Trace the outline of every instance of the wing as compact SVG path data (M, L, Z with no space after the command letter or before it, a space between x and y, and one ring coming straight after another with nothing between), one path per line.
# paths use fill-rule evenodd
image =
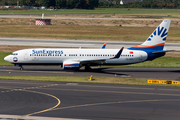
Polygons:
M105 61L109 59L118 59L121 55L124 48L125 47L122 47L115 56L116 57L110 58L96 59L90 59L80 60L81 65L82 64L95 63L100 63Z

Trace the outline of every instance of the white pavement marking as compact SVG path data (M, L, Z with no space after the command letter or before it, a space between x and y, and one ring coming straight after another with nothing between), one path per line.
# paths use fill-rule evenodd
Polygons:
M81 119L67 118L61 118L51 117L47 117L33 116L28 116L22 119L27 120L89 120L87 119ZM22 116L17 115L4 115L0 114L0 119L3 120L12 119L19 120L17 119Z

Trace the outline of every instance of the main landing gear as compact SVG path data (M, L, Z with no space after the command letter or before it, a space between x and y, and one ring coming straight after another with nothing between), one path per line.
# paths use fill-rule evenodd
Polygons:
M90 71L91 69L92 68L88 65L86 66L85 67L85 71Z

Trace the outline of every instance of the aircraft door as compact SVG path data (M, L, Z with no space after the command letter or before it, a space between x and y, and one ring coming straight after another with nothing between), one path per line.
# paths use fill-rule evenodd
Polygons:
M24 60L28 60L28 56L27 53L25 53Z
M32 61L38 61L39 60L37 55L36 54L32 56Z
M143 56L141 52L139 52L139 60L143 60Z

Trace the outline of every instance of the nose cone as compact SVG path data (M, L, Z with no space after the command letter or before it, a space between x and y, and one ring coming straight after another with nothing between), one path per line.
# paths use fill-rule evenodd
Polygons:
M6 56L4 59L5 61L10 62L10 56Z

